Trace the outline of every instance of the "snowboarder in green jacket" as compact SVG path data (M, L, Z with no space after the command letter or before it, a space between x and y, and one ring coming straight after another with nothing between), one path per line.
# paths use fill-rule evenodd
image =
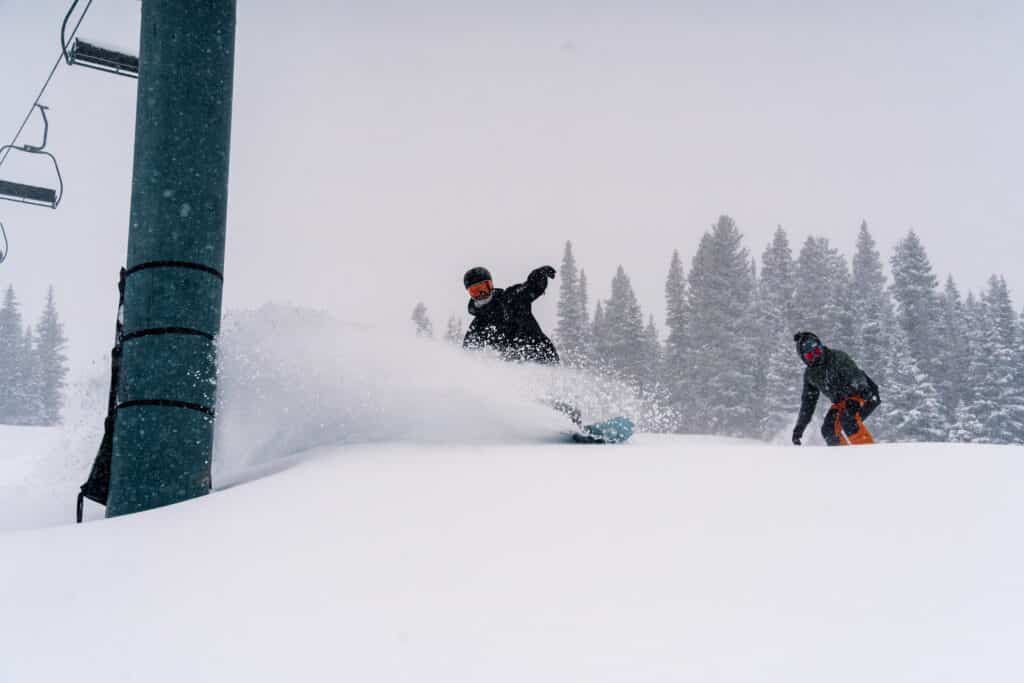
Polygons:
M826 347L814 333L804 331L793 335L797 351L805 366L801 407L792 438L794 445L800 445L804 430L812 418L820 394L824 393L833 403L826 415L821 430L822 435L829 446L874 444L872 435L863 422L880 404L878 387L864 371L859 368L849 355L842 351Z

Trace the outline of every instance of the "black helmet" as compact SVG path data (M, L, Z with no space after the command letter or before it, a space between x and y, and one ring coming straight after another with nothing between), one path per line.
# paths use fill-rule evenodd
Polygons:
M821 357L824 347L820 339L815 334L805 331L794 334L794 340L796 344L796 349L798 354L804 362L809 364Z
M472 285L487 280L491 280L493 279L489 270L483 267L474 267L466 272L463 279L464 283L464 288L468 288Z

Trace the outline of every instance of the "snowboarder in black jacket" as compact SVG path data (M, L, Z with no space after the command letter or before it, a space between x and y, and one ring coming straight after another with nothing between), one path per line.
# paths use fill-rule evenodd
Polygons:
M492 276L486 268L476 267L467 271L464 277L464 285L470 296L468 310L473 319L463 341L463 347L469 349L490 348L499 352L505 360L530 361L545 364L558 364L559 356L552 341L545 335L531 310L533 301L545 293L549 279L555 278L556 270L550 266L543 266L532 271L525 282L504 289L494 288Z
M874 440L863 422L880 404L878 387L865 372L858 367L847 353L824 346L817 336L810 332L799 332L794 337L797 351L805 365L801 407L792 438L794 444L799 446L805 428L812 418L820 392L824 394L834 403L826 414L821 430L822 435L829 446L872 444Z

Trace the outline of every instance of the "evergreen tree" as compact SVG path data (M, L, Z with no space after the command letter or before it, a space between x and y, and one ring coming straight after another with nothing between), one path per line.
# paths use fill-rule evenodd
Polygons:
M42 423L49 425L59 424L61 418L61 412L63 405L63 391L68 370L67 365L67 358L64 352L67 341L57 311L52 285L48 291L46 304L36 327L37 339L35 349L38 371L38 395L41 405Z
M853 340L853 317L850 311L850 300L853 295L845 259L830 245L828 239L811 236L807 238L802 247L797 261L796 282L795 327L816 333L828 345L854 352L850 345Z
M989 308L994 333L1000 336L1004 342L1011 346L1015 345L1017 330L1017 316L1014 311L1007 284L1002 276L991 275L988 282L988 288L983 296L983 302Z
M414 323L417 336L429 338L433 338L433 327L427 313L427 308L423 302L418 302L413 310L411 318Z
M897 305L897 320L907 342L922 371L933 378L937 373L936 321L940 319L937 290L938 282L924 248L915 232L911 230L906 237L896 245L891 261L893 282L893 295Z
M579 361L581 365L586 364L592 353L592 327L589 318L588 308L589 304L588 289L588 284L586 274L584 270L580 268L579 277L579 305L582 312L581 318L580 347L580 356Z
M886 390L888 382L886 371L892 346L892 327L894 315L891 297L888 291L880 254L865 222L862 222L858 235L855 254L852 260L852 287L850 295L859 303L858 312L854 322L854 340L849 351L855 358L859 366L879 385L882 392Z
M591 327L588 365L600 371L608 368L603 356L605 351L604 347L605 325L605 319L603 305L599 299L595 307L594 317L591 322Z
M687 298L688 325L693 335L686 370L689 374L689 393L682 405L688 428L702 432L747 437L757 432L753 402L764 399L755 395L755 373L751 361L756 351L755 341L749 336L749 317L754 289L747 250L741 246L742 236L729 216L722 216L702 238L689 272Z
M886 401L887 409L879 423L885 427L885 440L923 442L946 441L948 426L937 390L928 375L922 371L901 327L897 327L894 334L895 348L888 371L890 386Z
M853 285L849 267L846 258L833 248L829 262L835 320L834 330L831 334L832 342L837 348L845 349L850 353L857 354L856 339L859 299L859 294Z
M947 438L949 442L960 443L971 442L977 439L983 431L983 426L975 418L967 402L961 401L957 406L955 413L955 420L952 425Z
M794 419L799 407L802 388L802 368L794 352L793 335L796 331L794 321L794 302L796 281L795 266L787 235L780 225L775 232L772 241L763 253L759 287L760 351L758 355L763 358L765 389L770 396L761 419L759 432L762 437L769 438L787 431Z
M671 259L665 287L666 313L666 327L668 331L666 342L666 356L670 361L677 362L682 358L685 352L685 328L686 283L682 265L678 250L674 250Z
M572 366L579 365L584 353L585 342L586 318L585 297L581 295L580 279L572 249L572 242L566 241L560 272L560 291L557 306L557 321L555 335L563 362Z
M643 338L640 377L640 394L642 398L651 398L662 397L662 371L663 355L658 333L653 316L650 314L647 326L643 331Z
M662 365L663 380L671 407L677 409L681 406L687 393L686 359L688 352L686 332L686 283L682 264L678 250L673 250L665 285L666 317L667 334Z
M959 291L952 276L948 276L940 301L941 312L937 327L937 341L939 345L936 355L937 376L935 382L944 406L946 417L951 425L958 420L958 409L966 398L965 387L967 383L967 368L970 362L967 343L966 315Z
M639 383L643 375L645 342L642 312L628 277L620 264L611 283L611 296L606 302L604 310L604 330L600 340L601 354L610 369L627 381Z
M996 408L987 386L990 359L987 347L987 339L992 334L991 323L982 302L977 301L972 292L967 295L964 305L966 360L964 367L964 383L955 414L955 422L949 432L950 440L960 442L981 442L986 440L985 423Z
M17 419L20 424L35 425L49 425L56 424L58 420L48 421L44 404L43 405L42 368L38 352L36 339L31 326L26 326L22 344L24 364L23 372L24 382L22 393L22 401Z
M1024 443L1024 374L1018 364L1016 336L1017 328L1017 317L1013 309L1005 279L993 275L988 282L988 288L983 297L984 309L988 317L991 333L985 340L984 347L988 355L987 371L982 391L993 401L993 408L984 423L987 441L993 443Z
M767 377L767 357L764 351L764 333L760 317L763 309L763 303L756 258L751 256L749 266L751 293L747 311L742 320L742 336L749 341L752 354L750 360L753 377L753 396L763 397L768 394ZM772 408L763 400L748 400L751 410L751 425L748 435L762 438L770 438L763 428L768 422L768 414Z
M0 309L0 423L18 423L23 409L27 379L25 375L27 365L24 347L23 327L20 306L12 286L9 285L5 293L3 305Z

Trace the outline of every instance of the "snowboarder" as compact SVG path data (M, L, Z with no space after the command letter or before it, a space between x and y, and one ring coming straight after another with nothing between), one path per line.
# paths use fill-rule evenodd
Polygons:
M847 353L826 347L816 335L805 331L793 335L797 351L805 365L802 401L797 423L793 431L792 440L795 445L800 445L804 430L812 418L820 393L824 393L834 403L826 414L821 430L822 435L829 446L854 444L858 445L874 443L873 437L862 422L881 404L877 385L855 363Z
M559 356L552 341L545 335L531 310L532 302L545 293L549 279L555 278L556 270L550 266L542 266L532 271L525 282L504 289L494 288L491 273L484 267L474 267L467 271L463 281L470 297L467 310L473 318L463 341L463 347L468 349L491 348L500 353L504 359L516 361L531 361L544 364L559 364Z
M543 266L532 270L525 282L502 289L494 289L491 273L484 267L474 267L465 273L463 283L470 296L468 310L473 319L464 338L463 347L469 349L489 348L499 352L506 361L528 361L550 365L559 364L560 360L554 344L544 333L532 313L532 303L545 293L549 280L555 278L556 272L552 266ZM635 429L632 421L625 417L616 417L599 423L583 425L580 409L563 400L549 398L542 401L569 418L577 429L569 434L574 442L598 444L620 443L629 439Z

